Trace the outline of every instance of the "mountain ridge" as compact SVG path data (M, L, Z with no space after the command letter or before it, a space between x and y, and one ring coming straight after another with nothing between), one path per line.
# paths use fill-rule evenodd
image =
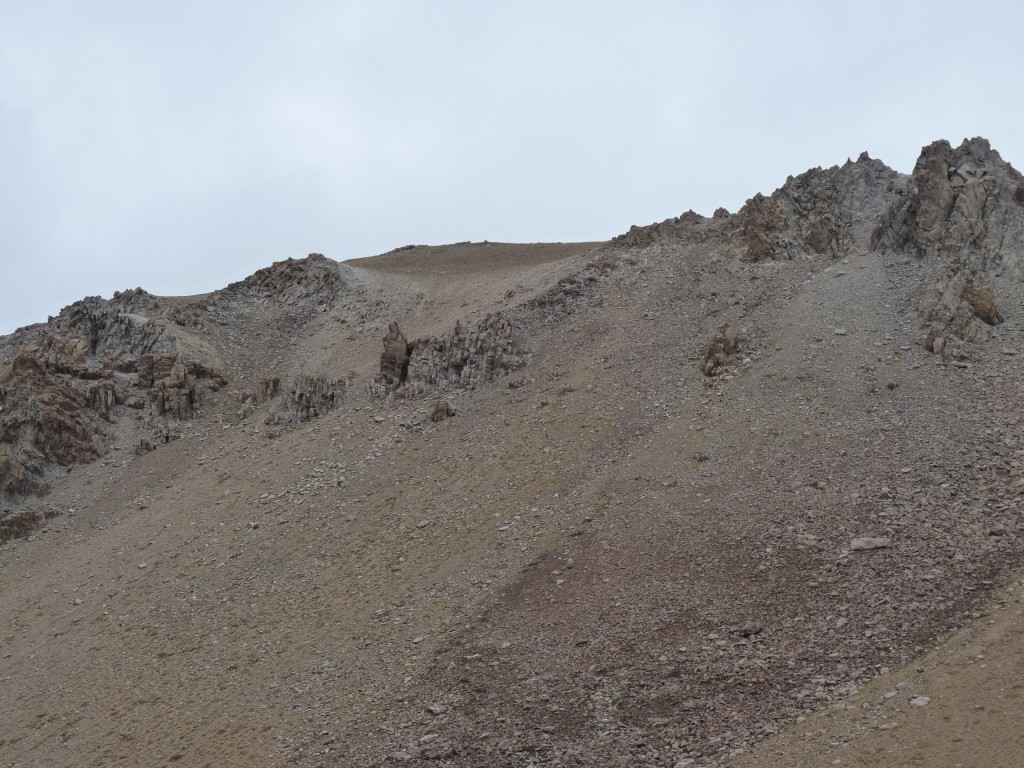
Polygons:
M0 606L8 619L11 719L3 749L71 765L133 765L140 761L280 765L706 765L740 753L820 704L839 704L889 666L905 661L978 608L988 586L1020 561L1024 424L1021 419L1024 284L1018 269L1024 227L1021 176L982 140L928 145L908 177L868 157L792 177L772 195L708 218L689 212L602 243L415 246L341 264L318 254L281 261L223 289L195 297L155 297L139 289L74 303L52 320L0 338L0 490L3 496Z

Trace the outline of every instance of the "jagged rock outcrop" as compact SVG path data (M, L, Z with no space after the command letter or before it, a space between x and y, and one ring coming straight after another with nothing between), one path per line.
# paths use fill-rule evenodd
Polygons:
M634 225L626 232L612 239L613 245L634 249L641 249L660 242L671 241L705 242L711 238L723 236L722 224L728 219L728 212L723 209L718 209L710 220L690 209L679 216L645 226Z
M274 306L287 308L297 313L324 311L333 305L337 297L346 288L337 263L318 253L312 253L303 259L288 259L276 262L246 278L210 295L206 303L216 315L216 308L240 308L250 312L263 307Z
M468 330L458 321L454 329L440 337L421 338L409 344L397 323L391 323L386 337L378 374L370 385L371 394L381 397L393 392L397 397L412 397L447 387L471 387L491 381L525 365L525 356L516 339L511 322L499 314L491 314Z
M980 341L989 338L989 328L1003 322L993 290L982 282L974 271L959 271L937 277L924 288L918 307L922 322L929 325L937 325L946 334L964 341Z
M727 323L721 327L715 335L706 345L701 356L700 367L703 374L709 377L721 375L736 369L739 365L739 361L736 356L743 338L741 329L734 325Z
M261 405L279 394L281 381L279 377L274 377L258 382L250 398L251 402L256 405Z
M404 384L408 375L410 356L414 346L408 342L405 336L401 331L397 322L390 322L388 333L383 340L384 349L381 356L378 378L386 390L393 390Z
M104 420L111 423L115 421L115 407L119 402L118 386L111 380L103 380L87 386L85 393L87 407L99 414Z
M285 387L279 416L271 417L270 423L281 421L292 424L317 418L333 410L343 402L346 382L325 377L304 375L296 378Z
M955 150L946 140L938 141L924 148L913 170L910 192L883 216L872 237L872 246L878 250L895 250L936 261L945 266L970 267L984 273L999 273L1017 280L1024 280L1024 176L1003 160L984 138L963 141Z
M141 356L138 361L138 387L150 390L150 396L156 415L173 417L179 419L191 418L194 409L200 405L206 391L218 391L228 380L223 374L199 361L182 359L181 355L169 354Z
M167 329L166 324L151 319L159 310L158 299L140 288L115 293L109 301L95 296L77 301L66 307L45 325L32 329L20 339L22 343L30 342L36 344L48 368L53 371L71 373L81 377L85 366L119 370L133 370L136 359L143 354L173 351L176 347L176 339Z
M525 358L514 336L511 321L493 313L468 330L458 321L455 328L441 337L418 341L409 358L408 382L421 384L429 388L438 388L448 385L467 387L491 381L525 365Z
M1024 277L1024 177L1001 158L985 139L976 138L964 141L955 150L947 141L938 141L924 148L914 168L909 192L882 217L872 236L872 244L877 250L902 252L935 263L940 273L924 287L918 306L921 323L929 329L924 344L929 350L949 356L951 349L962 350L962 343L987 339L991 328L1003 321L991 280L1000 275L1020 281Z
M43 343L23 345L0 375L0 495L16 496L45 491L47 474L54 468L93 461L107 451L106 425L118 421L119 405L143 409L148 397L156 417L190 418L206 393L219 390L226 382L225 376L210 366L174 353L144 354L135 359L132 354L134 342L148 343L141 336L130 342L123 335L118 342L116 329L125 327L108 302L90 299L75 304L41 332L27 335ZM100 360L95 353L106 352Z
M826 169L816 168L790 178L768 198L759 194L748 200L737 215L743 227L740 234L741 258L746 261L782 260L819 255L840 258L856 250L867 250L874 221L896 202L905 184L903 177L880 161L871 159L863 152L856 162L847 161L843 166Z
M109 420L116 397L111 382L84 385L69 376L48 370L38 348L30 347L21 351L0 375L0 496L18 496L45 491L47 471L53 467L92 461L106 452L107 446L102 420Z

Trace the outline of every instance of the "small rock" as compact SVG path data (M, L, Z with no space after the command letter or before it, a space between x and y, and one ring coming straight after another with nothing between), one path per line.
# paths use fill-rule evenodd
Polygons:
M914 706L922 707L928 705L930 702L930 698L926 696L920 695L916 695L910 699L910 704Z
M447 713L449 709L446 705L438 703L428 705L427 710L428 712L434 715L441 715Z
M834 335L839 336L846 336L847 334L847 330L842 328L836 328L834 332Z
M797 535L797 547L800 549L807 549L816 547L819 545L819 541L818 537L811 534L802 533Z
M763 628L760 623L754 622L746 624L742 629L740 634L744 637L752 637L760 634Z
M890 539L885 537L859 537L851 540L850 547L851 551L861 551L877 549L889 547L891 543Z

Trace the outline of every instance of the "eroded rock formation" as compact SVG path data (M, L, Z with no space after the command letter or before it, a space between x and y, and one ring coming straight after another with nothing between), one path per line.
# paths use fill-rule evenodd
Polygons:
M511 321L497 314L492 314L468 330L458 321L454 329L439 337L421 338L410 344L396 323L391 323L384 343L379 372L370 386L371 393L379 397L392 393L399 397L412 397L447 387L465 388L489 382L525 365L525 356L515 337Z
M857 161L823 170L816 168L790 178L769 197L759 194L749 200L737 214L742 226L740 237L742 258L746 261L783 260L816 255L840 258L856 250L868 249L872 223L898 199L904 184L901 176L880 161L871 159L864 152Z
M383 340L384 347L381 357L378 377L381 384L388 390L393 390L404 384L408 376L410 357L414 345L409 343L401 331L397 322L390 322L388 333Z
M701 356L700 366L703 374L710 377L724 374L738 368L739 362L736 356L743 338L740 328L732 324L724 324L705 347Z
M911 191L883 217L871 238L875 249L902 251L952 266L970 265L984 273L1000 273L1017 280L1024 279L1024 176L1003 160L984 138L973 138L953 149L947 141L937 141L923 149L911 177Z
M102 423L112 412L112 385L108 382L85 385L69 376L48 370L38 348L29 347L18 354L7 368L0 373L0 495L16 496L45 491L48 469L91 461L107 452L107 443Z
M144 355L138 360L138 387L150 389L150 397L156 415L185 419L191 417L195 408L200 405L206 392L219 390L226 382L226 377L216 370L198 361L183 359L180 355L163 354L158 356Z
M299 310L323 311L334 304L336 298L345 287L336 262L318 253L312 253L303 259L288 259L276 262L269 267L260 270L244 280L231 284L227 287L210 295L209 304L213 307L242 307L249 311L273 305Z
M933 339L938 336L950 337L956 341L982 341L989 337L991 327L1001 323L1002 319L993 290L983 283L976 272L967 270L940 275L925 286L918 307L922 322L928 326ZM931 349L934 344L925 344ZM932 351L940 352L941 348Z
M345 382L320 376L303 375L298 377L284 388L280 419L287 423L295 423L317 418L334 409L343 402Z

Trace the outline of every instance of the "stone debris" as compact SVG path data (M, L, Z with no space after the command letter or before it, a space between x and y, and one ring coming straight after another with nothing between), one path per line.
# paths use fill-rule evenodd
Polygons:
M891 546L891 539L884 537L859 537L851 540L849 548L853 551L862 551L885 548Z

